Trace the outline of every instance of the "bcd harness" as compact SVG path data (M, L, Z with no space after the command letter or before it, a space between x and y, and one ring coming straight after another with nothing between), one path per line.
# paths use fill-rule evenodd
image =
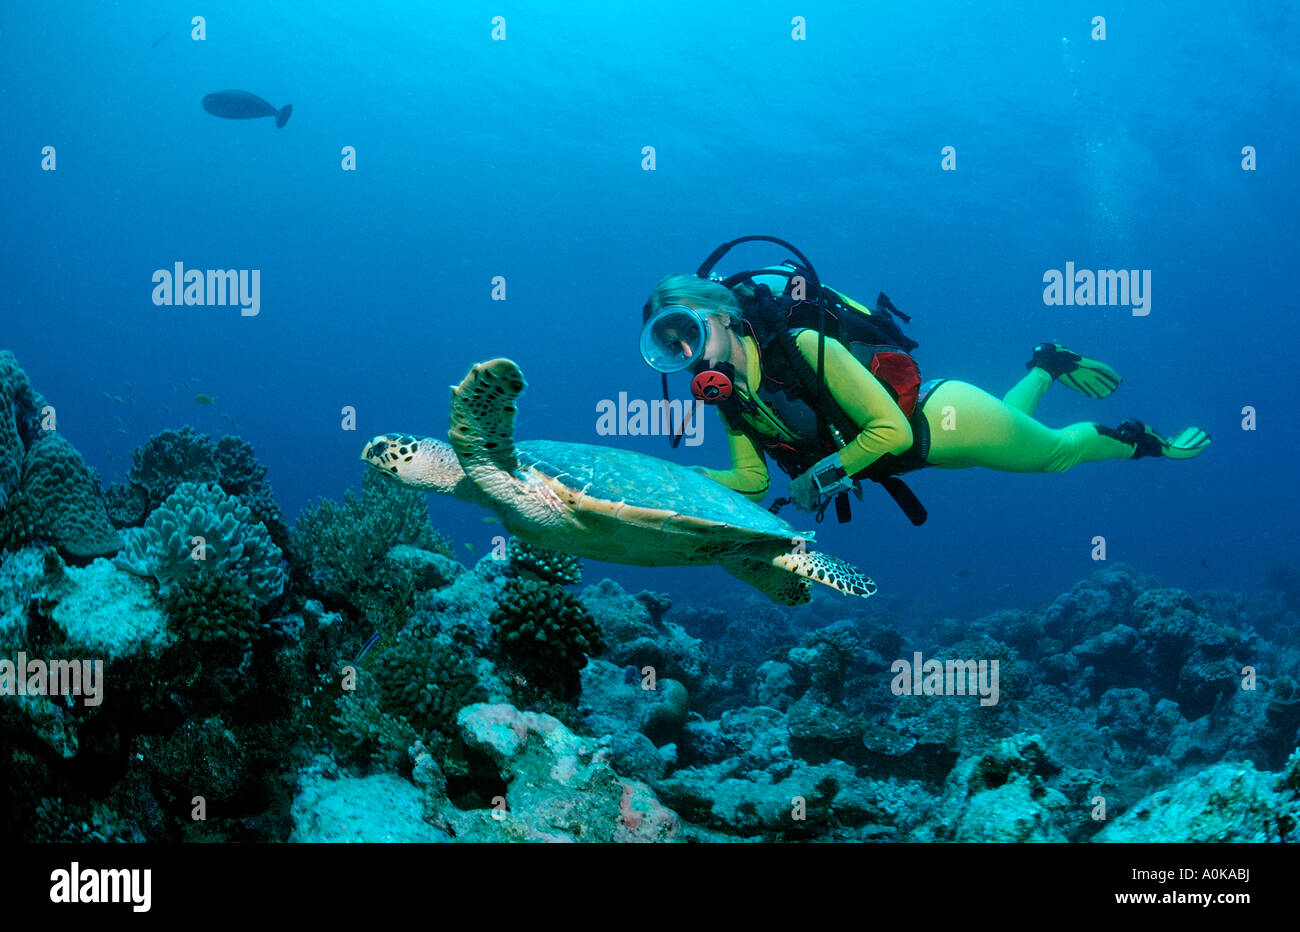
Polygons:
M754 300L742 309L742 322L759 347L761 383L750 391L776 415L790 440L763 435L746 418L763 415L756 402L732 391L714 402L731 430L744 433L792 478L801 475L827 456L852 443L861 429L827 389L824 370L826 338L836 339L883 385L910 423L913 445L902 454L884 454L849 479L874 481L887 491L915 526L925 522L927 511L899 475L925 467L929 446L929 426L922 412L920 370L910 353L918 344L903 333L894 317L911 322L882 292L874 312L821 283L811 263L792 244L774 237L753 234L720 245L699 268L697 275L707 280L719 260L734 247L748 241L769 241L787 248L798 260L767 268L736 273L719 281L729 289L744 281L754 288ZM819 335L815 368L797 347L796 331L810 328ZM840 492L834 497L837 519L843 523L851 518L847 492ZM756 276L780 276L787 280L782 292L775 296L768 285L755 281ZM779 510L788 500L778 498L771 510ZM667 400L667 377L662 380ZM820 521L827 504L817 513ZM674 447L681 435L673 434Z

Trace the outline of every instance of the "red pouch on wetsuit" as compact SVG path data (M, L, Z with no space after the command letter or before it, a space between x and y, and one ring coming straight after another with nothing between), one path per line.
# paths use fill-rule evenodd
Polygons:
M898 406L906 417L911 417L915 408L921 382L919 368L912 357L902 352L881 351L874 354L871 363L870 370L874 376L886 383L894 390Z

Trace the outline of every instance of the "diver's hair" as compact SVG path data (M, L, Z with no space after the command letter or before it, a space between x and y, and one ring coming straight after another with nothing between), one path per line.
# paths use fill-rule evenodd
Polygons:
M752 289L745 285L737 285L735 289L729 289L718 282L701 278L693 274L680 274L675 273L666 276L657 283L649 298L649 307L651 315L666 305L687 304L694 307L710 309L739 321L742 315L742 303L747 303L752 296Z

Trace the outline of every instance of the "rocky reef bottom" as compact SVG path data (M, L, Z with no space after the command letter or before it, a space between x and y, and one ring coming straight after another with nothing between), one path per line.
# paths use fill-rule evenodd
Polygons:
M0 563L0 662L0 729L4 734L3 819L8 837L38 840L753 842L758 841L1290 841L1300 819L1300 650L1293 646L1296 618L1273 593L1188 595L1122 566L1106 568L1039 610L1002 611L973 621L907 619L887 600L827 621L847 603L819 602L806 614L753 600L734 613L672 605L659 593L630 594L608 579L574 593L554 583L521 580L517 565L487 556L469 569L444 554L399 544L380 561L410 594L410 609L385 643L365 651L368 617L345 599L293 595L228 632L105 559L77 568L41 545L6 553ZM33 690L33 657L102 659L99 700Z

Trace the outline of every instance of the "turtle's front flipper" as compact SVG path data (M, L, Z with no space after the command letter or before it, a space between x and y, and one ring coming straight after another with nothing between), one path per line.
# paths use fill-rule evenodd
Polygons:
M735 559L723 561L721 565L729 573L738 579L760 590L775 602L789 606L799 606L811 601L811 585L807 580L777 567L771 563L763 563L756 560Z
M847 595L867 598L876 592L876 584L847 562L823 553L797 549L773 558L772 565L819 583L832 587Z
M466 472L477 480L476 472L486 468L513 474L518 466L514 443L516 407L514 402L525 388L525 382L519 367L511 360L498 358L473 365L459 386L453 388L450 419L449 440Z

